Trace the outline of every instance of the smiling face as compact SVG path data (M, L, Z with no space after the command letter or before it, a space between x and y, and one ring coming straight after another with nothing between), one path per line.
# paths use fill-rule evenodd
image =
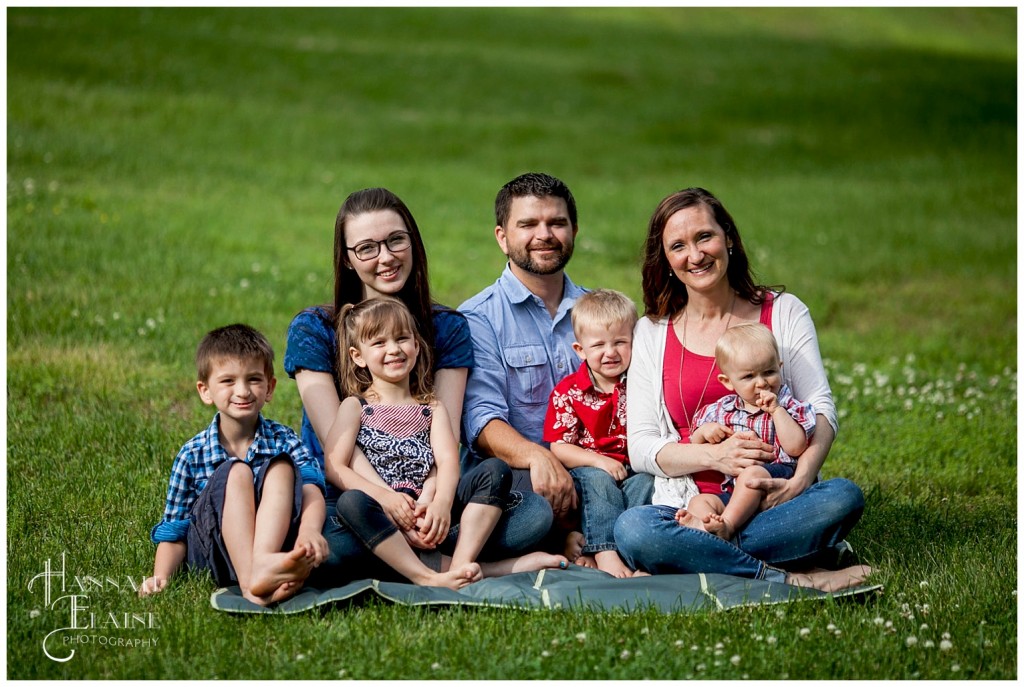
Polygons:
M759 409L756 403L761 392L769 391L777 395L782 386L781 363L774 348L762 346L744 346L734 351L729 360L720 362L722 373L718 377L719 381L728 389L735 392L746 404L747 410L754 411Z
M610 326L595 324L581 326L573 346L574 350L587 364L593 376L595 383L601 391L609 392L627 370L631 361L633 327L631 322L621 322Z
M358 259L353 251L346 250L347 265L355 271L363 285L363 299L381 295L396 295L403 288L412 272L414 259L412 251L409 247L394 253L384 244L380 244L380 254L366 261ZM371 241L378 242L403 232L408 233L408 229L400 216L392 210L378 210L350 216L345 221L345 243L348 248L354 248L364 242Z
M673 273L690 291L709 292L717 288L728 287L727 271L729 262L728 251L732 244L721 227L717 223L711 210L706 205L700 204L676 212L667 220L662 237L662 244L665 256Z
M208 378L197 382L197 389L204 403L214 405L221 414L240 424L247 425L255 422L263 406L271 399L277 380L268 374L263 361L256 358L235 358L225 357L213 360Z
M537 197L525 196L512 199L507 225L495 227L496 238L503 252L509 257L513 270L535 275L550 275L560 272L572 256L576 229L571 222L566 202L562 199L554 196Z
M359 342L357 346L350 347L349 354L356 365L369 371L375 383L380 382L397 385L408 385L409 377L415 368L419 352L419 344L411 330L400 329L395 331L379 333Z

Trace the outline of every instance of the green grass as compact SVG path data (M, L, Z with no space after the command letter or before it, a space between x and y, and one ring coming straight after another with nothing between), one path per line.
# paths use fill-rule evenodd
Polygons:
M1015 678L1017 674L1016 266L1016 9L768 9L7 9L7 96L7 661L9 678L131 678L788 679ZM152 567L148 529L159 518L170 462L180 445L210 420L191 382L193 347L206 330L241 319L265 331L282 357L288 321L300 308L330 299L333 215L349 191L386 185L407 201L426 237L434 294L453 306L495 280L503 261L492 238L494 193L506 180L533 169L564 178L578 197L581 229L570 273L580 284L621 288L639 301L638 255L649 214L664 195L697 184L719 195L736 218L760 276L801 296L813 313L841 414L841 431L824 472L853 478L866 491L867 512L850 539L886 591L865 606L830 602L690 615L406 609L376 604L287 618L235 618L209 609L210 581L183 576L158 598L141 601L115 590L88 594L93 612L154 613L159 629L107 634L157 640L149 647L82 646L66 664L44 658L41 639L68 620L26 587L46 561L67 553L68 574L138 578ZM302 412L294 384L283 378L268 415L297 427Z

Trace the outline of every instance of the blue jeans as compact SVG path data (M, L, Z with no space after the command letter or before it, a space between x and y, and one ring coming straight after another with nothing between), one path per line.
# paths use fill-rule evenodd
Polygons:
M650 503L654 485L654 475L631 472L620 484L613 479L610 474L597 467L578 467L570 470L579 497L582 532L586 541L583 552L588 554L617 549L614 534L615 522L622 513L630 508Z
M838 478L816 483L794 499L756 515L731 543L709 533L680 525L674 519L676 508L668 506L643 506L625 511L616 522L614 531L620 554L631 567L651 573L719 573L778 582L785 582L785 574L779 567L809 567L817 556L825 553L842 541L860 518L864 507L864 497L859 487L849 480Z

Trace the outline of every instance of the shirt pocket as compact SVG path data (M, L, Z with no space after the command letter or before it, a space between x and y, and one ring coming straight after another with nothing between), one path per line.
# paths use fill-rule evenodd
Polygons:
M548 359L544 346L539 344L507 346L502 353L509 370L510 405L515 406L546 404L551 390L546 384Z

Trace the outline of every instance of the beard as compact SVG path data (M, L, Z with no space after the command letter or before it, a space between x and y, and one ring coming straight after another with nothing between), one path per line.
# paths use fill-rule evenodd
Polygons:
M527 248L510 248L508 257L517 267L529 273L537 275L547 275L555 273L563 269L572 256L574 243L565 244L555 241L533 248L549 248L558 250L558 254L542 260L535 259L531 251Z

